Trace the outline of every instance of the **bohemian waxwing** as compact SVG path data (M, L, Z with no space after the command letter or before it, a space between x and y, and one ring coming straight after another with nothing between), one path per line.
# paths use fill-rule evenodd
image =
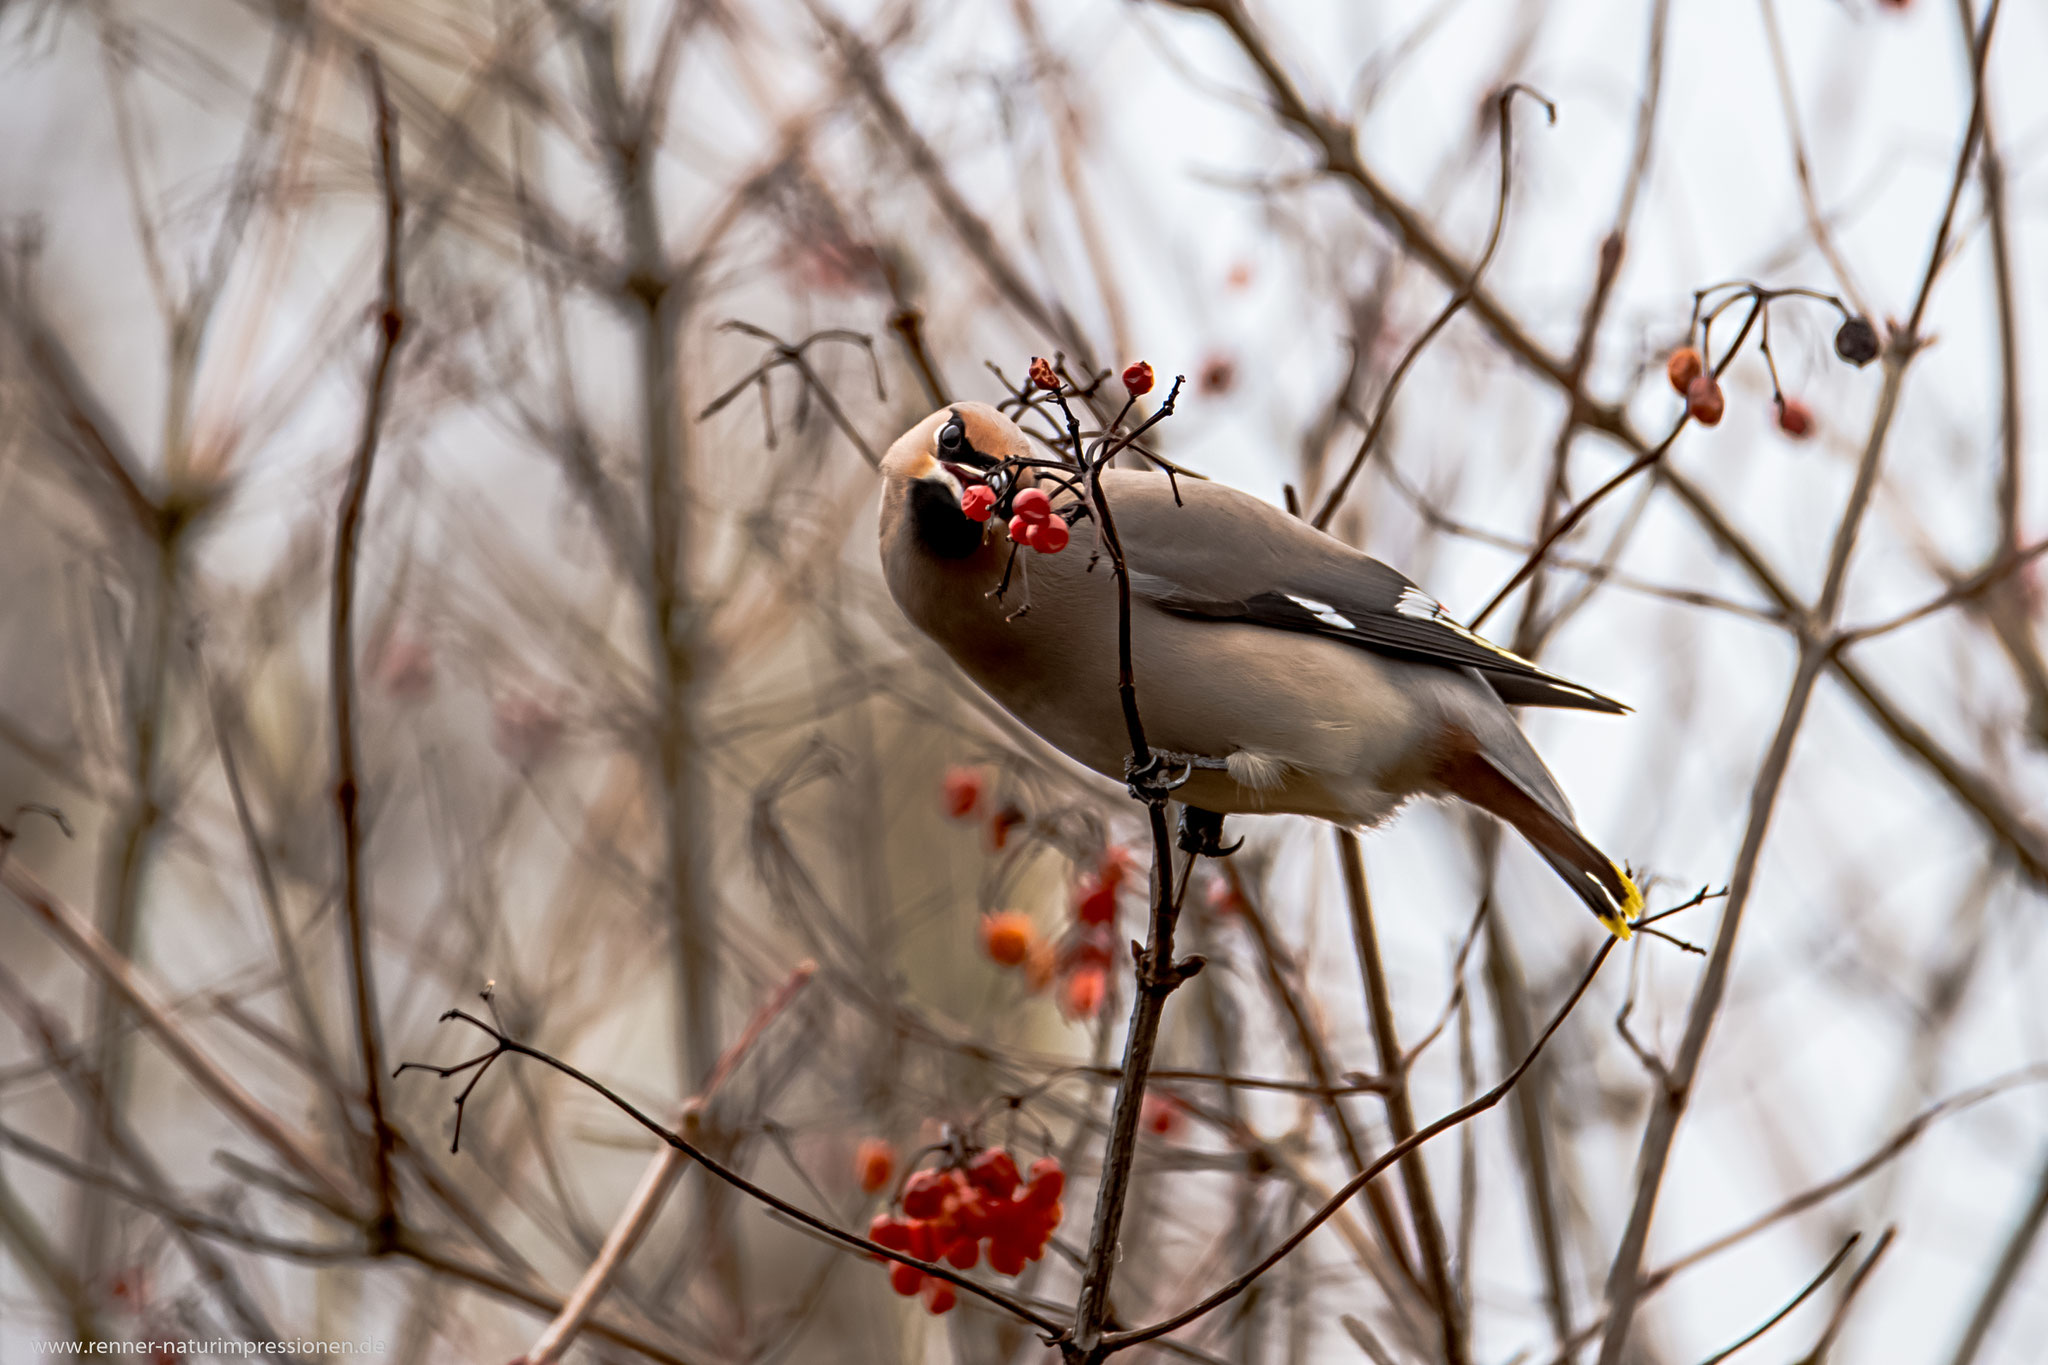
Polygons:
M1514 720L1510 703L1620 713L1627 708L1482 640L1402 574L1253 497L1213 482L1179 479L1179 504L1166 474L1109 468L1100 477L1130 571L1132 664L1146 742L1190 774L1174 795L1190 808L1213 813L1300 813L1356 828L1381 823L1411 796L1459 797L1512 824L1610 930L1624 937L1643 900L1629 876L1579 832L1568 802ZM884 457L879 549L897 605L988 694L1055 747L1096 772L1123 779L1131 747L1118 693L1118 593L1107 557L1095 561L1096 529L1073 493L1043 479L1056 516L1071 523L1071 544L1060 554L1016 548L1021 569L998 597L1013 550L1006 527L1011 495L1035 482L1029 470L996 473L1000 506L982 522L963 513L961 496L1006 458L1035 456L1024 432L988 404L962 401L933 413L898 439Z

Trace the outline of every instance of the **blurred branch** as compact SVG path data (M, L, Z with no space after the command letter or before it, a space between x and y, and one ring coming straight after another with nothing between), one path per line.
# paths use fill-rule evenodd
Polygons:
M552 1365L568 1348L655 1217L683 1167L684 1155L678 1148L665 1144L653 1159L606 1238L599 1255L589 1265L561 1309L523 1357L525 1365ZM723 1055L703 1089L682 1106L684 1126L692 1127L768 1026L784 1012L816 974L816 963L802 962L769 1000L763 1004L745 1029Z
M16 864L10 861L0 873L0 882L96 978L107 983L192 1080L312 1186L319 1204L352 1220L353 1195L343 1177L305 1147L298 1136L195 1044L125 958L116 955L98 932L55 898Z
M1585 994L1617 940L1608 938L1600 944L1578 983L1519 1064L1495 1086L1471 1102L1453 1110L1398 1143L1335 1192L1318 1210L1244 1273L1181 1312L1142 1328L1108 1334L1102 1341L1106 1349L1117 1350L1151 1341L1201 1318L1239 1295L1286 1257L1376 1177L1427 1142L1498 1104L1520 1082Z
M1973 1365L2030 1254L2048 1216L2048 1157L2044 1159L2027 1202L2002 1246L1971 1311L1970 1317L1951 1359L1951 1365Z
M1397 1144L1414 1137L1416 1129L1407 1058L1400 1042L1374 920L1358 834L1347 828L1338 828L1336 838L1369 1022L1375 1039L1380 1069L1390 1082L1383 1095L1391 1134ZM1428 1276L1428 1293L1437 1314L1446 1365L1458 1365L1469 1358L1464 1306L1457 1297L1439 1212L1430 1183L1425 1155L1417 1148L1404 1157L1399 1167L1422 1264Z
M1367 460L1383 428L1403 379L1426 347L1476 294L1480 278L1498 250L1503 232L1512 179L1512 101L1517 92L1537 101L1544 109L1551 126L1556 120L1556 105L1529 87L1515 82L1502 88L1495 101L1499 133L1499 185L1494 213L1485 245L1465 282L1457 288L1433 320L1411 344L1387 379L1359 446L1348 465L1331 488L1311 523L1319 530L1325 530Z
M396 121L375 50L364 47L358 59L370 95L378 182L382 193L384 239L380 294L375 313L378 343L365 396L357 444L338 513L332 581L329 657L335 743L336 780L334 790L343 877L341 901L366 1102L372 1123L372 1165L376 1212L370 1233L373 1247L385 1246L395 1236L397 1188L390 1164L394 1139L382 1100L383 1051L370 944L370 907L363 869L353 628L357 564L368 493L396 371L396 356L406 330L400 256L404 214Z

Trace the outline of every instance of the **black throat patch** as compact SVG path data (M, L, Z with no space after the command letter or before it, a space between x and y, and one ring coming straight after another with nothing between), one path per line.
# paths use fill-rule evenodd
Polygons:
M957 496L949 484L930 479L912 481L909 493L910 511L917 540L928 552L941 559L960 560L972 556L982 545L984 525L965 516L960 509Z

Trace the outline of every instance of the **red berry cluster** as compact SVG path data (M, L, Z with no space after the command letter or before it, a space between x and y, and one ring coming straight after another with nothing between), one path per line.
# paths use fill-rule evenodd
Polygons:
M1045 554L1059 553L1070 541L1070 532L1065 520L1053 515L1050 499L1042 489L1028 487L1017 491L1012 500L1012 516L1007 527L1011 540Z
M1062 1010L1069 1018L1092 1018L1100 1009L1107 995L1109 973L1116 960L1116 936L1114 927L1118 909L1118 893L1136 865L1126 849L1114 844L1106 846L1094 870L1078 876L1072 886L1073 924L1056 949L1051 973L1062 983L1059 998Z
M956 820L981 818L985 810L986 781L980 769L966 766L955 766L947 769L943 781L943 805L948 816ZM1004 804L987 815L990 843L998 852L1005 848L1014 830L1028 818L1015 804Z
M997 1146L979 1152L962 1167L920 1170L907 1179L900 1198L901 1216L886 1212L873 1219L868 1236L877 1245L931 1262L943 1260L958 1271L979 1265L985 1241L989 1268L1010 1278L1021 1274L1027 1262L1039 1260L1063 1216L1064 1169L1054 1157L1033 1162L1026 1180L1007 1151ZM927 1311L937 1315L951 1310L957 1298L953 1285L902 1263L891 1264L890 1286L905 1297L923 1292Z

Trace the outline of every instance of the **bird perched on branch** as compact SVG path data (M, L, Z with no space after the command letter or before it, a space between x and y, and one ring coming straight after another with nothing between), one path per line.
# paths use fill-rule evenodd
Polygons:
M1579 831L1568 802L1507 709L1523 704L1622 713L1626 707L1482 640L1402 574L1258 499L1213 482L1107 467L1098 476L1130 577L1131 658L1144 736L1188 809L1213 813L1298 813L1357 828L1380 824L1411 796L1458 797L1512 824L1610 930L1623 938L1644 902L1632 879ZM1119 591L1080 474L1037 454L1017 424L990 405L963 401L933 413L898 439L885 456L879 544L886 577L898 606L988 694L1055 747L1098 773L1127 779L1132 746L1119 696Z

